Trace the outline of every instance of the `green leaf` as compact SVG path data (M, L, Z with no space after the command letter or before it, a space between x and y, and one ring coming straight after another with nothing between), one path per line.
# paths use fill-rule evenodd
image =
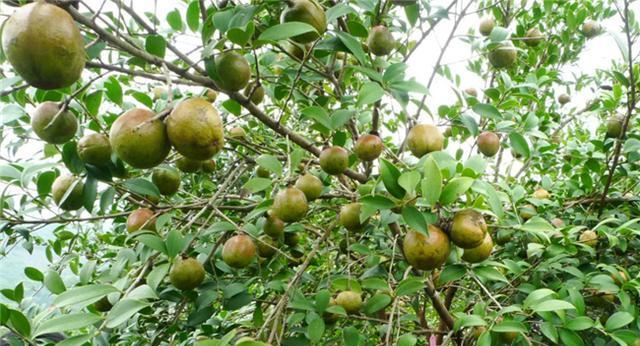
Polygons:
M423 289L424 285L421 279L414 277L410 277L405 279L399 283L396 289L396 296L411 295Z
M395 82L390 85L390 88L395 91L402 92L423 94L424 95L428 94L428 90L425 86L418 82L413 80L408 81L403 81Z
M532 309L536 312L543 312L563 310L571 310L576 308L572 304L566 301L561 300L551 299L532 305Z
M156 185L150 181L142 178L137 178L133 179L130 179L123 182L123 186L128 190L134 193L144 197L149 196L159 197L160 195L159 191Z
M566 321L565 326L568 329L575 331L580 331L588 329L593 327L594 325L594 321L590 318L586 316L577 316Z
M423 234L428 235L428 225L426 220L424 216L415 206L409 205L405 205L402 209L402 216L406 224L411 228Z
M455 264L453 265L448 265L444 267L440 274L438 278L437 284L443 284L449 282L455 281L463 277L466 273L466 269L463 265Z
M174 10L168 13L166 17L166 19L171 28L176 31L181 31L185 28L184 27L180 13L177 9L174 9Z
M179 254L182 250L186 244L186 239L182 236L178 230L172 229L169 233L165 242L165 246L167 250L167 256L172 258Z
M398 179L398 184L406 191L411 193L414 192L417 185L420 181L421 176L419 172L415 171L407 171L409 172L402 173Z
M331 119L324 108L317 106L312 106L304 108L301 112L305 118L309 118L315 121L319 125L326 129L327 133L333 128L332 124Z
M633 322L634 318L631 314L625 311L619 311L610 316L607 320L605 326L606 330L611 331L621 328Z
M325 330L325 324L322 318L318 317L311 321L308 326L307 331L308 338L313 342L318 342L320 341Z
M236 27L229 29L226 36L232 42L241 46L243 46L249 42L254 33L255 29L253 22L248 22L245 28Z
M488 203L492 211L497 217L498 219L502 219L504 216L504 209L501 201L499 196L497 192L491 183L484 181L480 180L476 180L476 182L482 191L481 191L485 196Z
M44 285L50 292L55 294L59 294L63 293L66 289L65 285L60 276L55 270L49 270L44 279Z
M186 21L188 26L191 31L196 32L198 31L200 22L200 11L199 0L192 0L187 9L186 16Z
M262 167L273 173L278 174L276 175L281 175L282 173L283 168L281 163L278 159L278 158L272 155L263 154L256 159L256 162Z
M114 103L118 105L122 105L123 99L123 93L122 88L120 84L116 78L111 77L103 84L107 90L106 94L108 99Z
M464 193L473 185L474 179L469 177L457 177L450 180L444 188L440 197L440 203L443 205L447 205L455 201L458 197Z
M87 344L93 337L93 335L81 334L82 335L78 335L70 337L56 344L56 346L82 346Z
M344 345L349 346L359 346L361 338L361 336L358 330L354 327L348 327L343 329L343 337Z
M513 332L526 333L527 330L523 323L518 321L510 320L506 320L502 322L495 325L492 329L492 331L497 332Z
M75 313L73 314L59 316L45 321L37 327L34 333L35 336L47 333L56 333L79 329L96 323L102 320L102 317L91 313Z
M491 266L481 266L473 268L473 272L481 278L485 280L492 281L499 281L503 282L508 283L508 281L502 273L501 273L495 268Z
M93 206L95 202L97 194L97 181L94 177L87 176L84 184L83 195L83 205L89 213L93 210Z
M514 151L519 154L527 158L531 155L529 147L527 142L524 137L520 134L516 132L509 133L510 144Z
M375 195L377 196L367 196L360 198L360 202L366 205L369 205L379 210L390 209L394 207L395 207L395 203L389 199L385 197L380 195Z
M585 345L581 337L576 333L572 331L563 329L560 329L560 337L563 346L581 346Z
M31 267L25 267L24 272L27 277L32 280L42 282L44 279L44 275L42 272L35 268Z
M255 193L266 189L272 185L272 180L267 178L254 177L249 180L245 183L243 187L253 193Z
M345 3L339 3L334 6L328 9L327 8L326 14L327 22L330 22L329 23L334 21L338 18L346 15L352 13L356 12L355 11L352 7Z
M553 325L553 323L548 322L544 322L540 325L540 329L543 334L549 339L555 343L557 343L558 339L558 332L557 328Z
M483 117L495 120L502 120L502 116L500 112L497 108L492 105L488 104L478 103L472 106L472 110L479 115Z
M372 104L381 99L384 95L384 91L382 87L378 83L374 82L366 82L360 89L358 93L357 107L360 107L364 105Z
M398 338L397 345L398 346L415 346L417 343L417 339L414 335L410 334L405 334Z
M106 320L106 328L114 328L129 320L131 318L139 311L150 305L148 303L141 300L133 299L125 299L118 301L108 314Z
M441 194L442 188L442 175L441 171L432 155L430 155L425 159L424 172L424 178L421 184L422 196L427 202L431 207L435 206L439 199Z
M143 244L152 249L164 254L167 254L167 249L163 240L159 237L155 235L151 234L139 234L136 238L139 242Z
M317 32L317 30L312 26L306 23L300 22L287 22L279 24L270 27L263 31L259 38L260 41L268 41L275 42L288 39L292 37L311 32Z
M29 337L31 333L31 324L29 320L22 312L15 310L9 310L9 318L8 322L11 327L22 336Z
M162 35L150 35L146 37L145 46L145 50L150 53L161 58L164 58L166 51L167 43Z
M400 175L400 171L390 162L384 159L380 159L380 173L384 184L387 191L397 198L403 198L406 193L404 189L397 183L397 181Z
M392 301L392 299L389 295L385 294L375 294L366 301L363 307L363 312L366 314L371 315L383 309L389 305Z
M454 330L457 331L463 328L473 326L484 326L487 324L482 317L475 315L468 315L465 314L461 315L457 315L454 325Z
M56 307L64 307L72 305L76 305L85 306L97 301L108 294L118 292L116 288L110 285L98 284L99 285L82 286L73 288L57 296L53 303Z
M360 42L355 38L349 34L345 32L341 31L337 31L336 33L341 42L347 47L356 58L360 64L365 65L366 55L364 51Z

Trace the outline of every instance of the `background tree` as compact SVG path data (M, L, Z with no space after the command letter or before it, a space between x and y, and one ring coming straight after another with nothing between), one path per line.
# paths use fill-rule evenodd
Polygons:
M630 1L453 1L442 6L423 0L172 1L166 18L159 17L155 0L141 13L128 1L75 1L3 1L2 141L0 175L0 252L5 259L19 246L47 259L48 267L27 266L13 287L1 290L0 323L10 343L32 345L64 337L63 345L150 344L192 345L420 345L424 344L489 345L640 345L638 186L637 55L638 26ZM621 50L607 69L568 78L562 71L577 62L588 39L607 34ZM409 79L407 60L444 23L452 29L441 47L432 49L437 61L429 75ZM442 60L448 48L460 40L474 53L465 66L486 85L468 85ZM437 74L449 80L458 101L446 105L429 94ZM461 34L460 22L477 18L477 28ZM590 90L589 100L572 99L580 90ZM605 33L604 20L615 30Z

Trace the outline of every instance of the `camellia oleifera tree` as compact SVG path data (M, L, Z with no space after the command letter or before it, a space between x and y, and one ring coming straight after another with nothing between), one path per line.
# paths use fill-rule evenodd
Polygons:
M142 12L138 0L75 1L2 1L2 114L0 238L3 259L19 246L47 258L48 268L27 267L12 287L3 287L0 320L5 341L15 345L59 342L64 345L403 345L640 345L638 185L640 146L636 108L638 93L637 37L640 32L629 0L603 1L454 0L439 6L426 0L146 1ZM561 73L580 59L586 41L600 34L617 43L610 67L590 75ZM421 45L444 27L449 38L427 51L438 59L428 75L408 79L407 63ZM466 42L473 55L465 64L485 85L467 85L442 60L451 42ZM458 100L446 105L428 93L436 77L448 80ZM471 30L460 32L464 20L475 22ZM175 9L158 17L158 5ZM589 98L570 100L579 91ZM47 299L29 299L38 292Z

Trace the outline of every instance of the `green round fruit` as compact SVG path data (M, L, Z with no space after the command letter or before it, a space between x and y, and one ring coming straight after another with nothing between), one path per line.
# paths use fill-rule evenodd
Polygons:
M257 245L257 252L259 256L265 258L269 258L276 254L278 246L278 244L276 240L267 235L263 235L258 238Z
M228 51L220 54L215 60L216 69L219 77L220 87L225 90L232 92L241 90L247 86L251 77L251 69L249 63L245 57L233 51Z
M493 247L493 241L490 234L487 232L483 241L479 246L473 248L465 249L462 258L465 261L471 263L479 263L489 258L491 254Z
M38 88L48 90L61 88L69 86L79 79L84 68L86 55L82 36L72 17L62 8L42 1L38 1L18 8L14 13L4 24L2 32L2 46L4 53L16 72L29 84Z
M519 211L519 216L525 221L530 219L534 216L538 214L537 213L536 207L530 204L525 204L527 205L522 206Z
M487 226L482 214L472 209L466 209L456 213L453 218L450 236L454 244L464 249L474 248L482 244L487 234Z
M486 156L491 157L497 154L500 148L500 139L495 133L486 131L480 134L477 138L477 143L479 151Z
M517 56L517 51L510 42L508 43L503 43L499 45L488 53L489 62L496 68L507 68L512 66L516 62Z
M544 39L544 37L539 29L535 28L530 28L527 32L525 36L525 40L524 41L527 46L534 47L539 45Z
M344 308L346 312L351 314L359 312L363 304L361 294L353 291L344 291L339 293L335 299L336 304Z
M596 247L598 243L598 236L596 232L592 230L585 230L580 234L579 238L579 242L580 242L585 245L592 247Z
M194 160L190 159L183 156L180 156L175 162L176 167L181 171L185 173L194 173L199 171L202 167L202 162L204 161Z
M280 237L284 234L284 226L285 228L284 222L275 216L270 209L267 213L266 221L265 222L263 228L264 233L271 237L276 239Z
M290 247L295 247L299 244L300 240L300 236L298 233L294 232L288 232L284 233L284 244Z
M205 275L204 267L197 259L188 257L180 259L174 263L170 273L170 280L173 286L181 290L191 290L199 286L203 282Z
M542 188L538 188L532 195L533 197L537 199L549 199L551 196L551 194L546 190Z
M238 140L242 140L246 139L247 135L245 130L241 127L234 127L229 130L228 135L231 138Z
M307 173L298 178L294 186L305 194L307 201L312 201L318 198L322 193L324 186L321 180L314 175Z
M202 98L191 98L182 101L174 108L166 120L166 124L168 137L172 145L179 153L188 158L194 160L208 160L221 150L224 144L224 137L222 121L217 110L208 102Z
M250 95L250 98L251 102L255 104L259 104L263 101L265 94L265 90L263 86L261 85L257 87L255 87L255 83L251 81L244 90L244 96L249 97Z
M308 203L305 194L300 190L294 187L288 187L278 192L274 199L272 210L275 216L285 222L294 222L303 218L306 214L308 210Z
M514 341L518 338L519 334L520 333L512 331L510 332L501 332L500 334L500 338L502 342L506 345L513 345Z
M56 178L53 183L51 189L53 198L56 204L63 210L78 210L83 206L84 202L83 194L84 192L84 183L72 175L68 174L63 174ZM72 189L64 201L63 198L71 187Z
M496 243L499 245L503 245L507 243L512 239L513 235L513 230L507 229L501 229L497 232L496 237Z
M487 15L481 18L479 26L479 32L484 36L489 36L493 30L495 26L495 21L493 17Z
M558 102L562 105L564 105L570 102L571 100L571 99L569 95L565 93L564 93L558 96Z
M252 239L246 235L242 234L229 238L224 244L222 252L222 258L225 263L231 267L236 268L243 268L249 265L253 260L256 254L256 247Z
M377 56L384 56L390 54L396 46L396 42L392 35L390 31L387 27L382 25L379 25L372 28L369 33L367 40L367 45L371 53Z
M112 149L121 160L136 168L151 168L156 166L162 162L167 156L171 148L166 128L161 119L154 119L154 113L148 110L139 108L133 108L123 114L112 124L109 137Z
M424 270L431 270L442 266L446 261L451 250L451 247L448 236L439 228L433 225L429 225L428 228L429 235L427 236L422 233L412 230L408 231L403 240L403 248L404 256L408 263L417 269Z
M624 119L622 116L616 115L618 116L613 116L608 119L607 123L607 127L606 136L612 138L618 138L621 136L623 127Z
M339 217L340 224L348 230L351 231L359 231L367 224L367 220L361 222L360 216L362 207L361 203L354 202L356 203L350 203L342 206L340 210Z
M177 192L180 186L181 182L181 175L179 171L173 168L169 167L158 167L154 169L152 175L152 182L157 186L159 191L163 195L169 196Z
M406 140L407 146L414 156L420 158L426 154L436 151L439 151L443 149L444 141L444 137L436 126L429 124L420 124L413 127L409 132Z
M599 23L595 21L591 20L588 20L583 23L581 30L583 34L586 38L591 38L597 36L601 31L601 27Z
M333 175L338 175L344 173L347 169L349 165L349 155L347 151L343 148L339 146L326 147L320 154L319 160L322 170L328 174Z
M256 170L256 175L261 178L270 178L271 174L271 172L265 168L261 166L258 166Z
M301 61L304 59L306 46L304 50L300 45L288 42L285 45L285 50L292 56Z
M106 135L97 133L92 133L82 137L78 142L77 147L79 157L86 163L96 166L103 166L111 162L111 154L112 152L110 143L108 138Z
M62 144L73 138L77 130L78 125L76 117L67 109L56 117L60 110L59 105L55 102L48 101L40 104L34 112L31 118L31 126L38 137L48 143L55 144Z
M308 43L314 41L324 34L327 28L327 22L325 13L322 7L314 0L285 0L288 6L281 14L281 22L302 22L313 26L317 32L310 32L294 36L291 39L296 42L303 43Z
M354 152L359 159L363 161L372 161L377 159L381 154L384 148L384 145L380 137L374 134L367 134L359 137L354 146Z
M216 169L217 165L215 160L211 159L212 160L206 160L202 161L201 166L202 171L206 173L213 173Z
M209 102L211 103L215 102L218 96L218 92L212 89L208 88L205 92L204 94L204 98Z
M132 233L142 229L153 231L157 230L156 229L156 222L155 213L151 210L147 208L140 208L130 213L128 217L126 224L126 228L129 233Z

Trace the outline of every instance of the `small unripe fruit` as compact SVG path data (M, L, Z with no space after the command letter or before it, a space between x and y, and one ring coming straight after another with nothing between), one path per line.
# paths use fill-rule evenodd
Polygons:
M591 20L588 20L583 23L581 31L586 38L591 38L596 36L600 33L601 29L601 27L599 23L595 21Z
M164 87L156 86L158 87L154 87L152 91L153 95L153 99L155 100L165 98L169 97L168 96L168 90Z
M204 95L205 99L209 102L211 103L215 102L218 96L218 94L215 90L211 89L207 89Z
M367 45L371 53L377 56L383 56L387 55L392 52L396 44L396 42L391 33L387 27L382 25L379 25L372 28L369 33L367 40Z
M202 166L201 168L203 172L208 173L213 173L216 169L216 161L212 159L210 160L206 160L202 162Z
M335 299L337 305L342 306L346 312L351 314L359 312L362 306L362 299L361 294L353 291L344 291L339 293Z
M189 158L181 156L176 160L175 164L177 168L181 171L185 173L192 173L196 172L200 170L202 166L202 161L189 159Z
M246 132L243 128L239 127L233 127L235 128L230 129L228 133L228 136L231 138L239 140L242 140L246 139Z
M103 166L107 164L111 161L111 146L108 137L102 134L96 133L92 133L82 137L78 142L77 147L79 157L86 163L96 166Z
M237 235L227 240L223 247L222 254L222 258L225 263L231 267L236 268L243 268L249 265L254 259L257 250L253 240L248 236L243 234L241 235Z
M485 16L480 19L479 30L479 32L484 36L489 36L493 30L495 26L495 22L494 18L488 15Z
M469 249L477 247L481 245L485 239L487 232L487 226L483 216L478 212L472 209L466 209L456 213L453 218L450 236L452 241L458 246L464 249Z
M290 1L286 1L288 8L283 11L281 15L281 23L292 22L302 22L311 25L317 30L315 31L297 35L291 38L294 41L300 43L309 43L319 38L327 30L327 22L326 15L322 7L314 0L294 0Z
M407 146L414 156L420 158L426 154L436 151L442 150L444 142L444 137L435 125L425 124L420 124L413 127L409 132L406 140Z
M259 167L256 170L256 175L261 178L270 178L271 174L271 172L267 169L261 166L257 166Z
M267 215L266 220L263 229L264 233L268 235L273 238L279 238L284 232L284 226L285 228L284 222L275 216L271 210L266 213Z
M181 182L181 176L179 171L173 168L167 167L157 167L153 169L152 177L152 181L158 188L161 194L167 196L171 195L177 192L180 186Z
M105 312L110 311L113 306L106 295L104 297L94 303L93 305L96 310L100 312Z
M614 281L615 284L619 286L621 286L625 284L629 279L628 275L623 271L618 271L618 273L612 273L611 276Z
M277 241L267 235L263 235L258 238L257 245L257 252L259 256L265 258L269 258L276 254L278 245Z
M255 87L255 83L251 81L244 90L244 96L249 97L250 95L250 98L251 102L255 104L259 104L263 101L265 94L265 90L263 86L262 85Z
M298 233L294 232L287 232L285 233L284 234L284 242L287 246L291 247L295 247L299 244L300 240L300 236Z
M167 134L170 141L174 148L182 155L193 160L206 160L211 158L222 149L224 142L224 137L222 121L217 109L212 106L211 103L202 98L197 97L183 100L174 107L170 114L166 119Z
M31 125L33 130L38 137L48 143L53 144L61 144L65 143L74 137L78 126L76 117L70 111L66 110L60 113L60 107L56 102L48 101L40 104L31 116Z
M565 93L564 93L558 96L558 102L562 105L564 105L570 102L571 100L571 99L569 95Z
M471 87L464 90L464 91L467 95L475 97L479 96L478 95L478 93L476 89Z
M307 201L312 201L318 198L322 193L324 186L321 180L314 175L307 173L298 178L296 182L294 187L302 191L305 195Z
M380 137L374 134L367 134L359 137L354 146L354 152L359 159L363 161L372 161L378 158L384 148L384 145Z
M607 137L614 138L619 138L622 133L622 131L624 119L622 116L617 115L609 118L607 122L607 129L606 133Z
M563 220L559 218L555 218L551 220L551 224L555 227L557 228L561 228L565 226L565 224Z
M477 143L479 151L486 156L493 157L499 151L500 147L500 139L495 133L491 132L484 132L477 136Z
M56 204L63 210L75 210L79 209L83 206L84 198L83 200L84 187L84 183L72 175L68 174L63 174L56 178L53 183L51 190L52 196ZM68 189L72 189L70 193L67 195ZM66 194L67 198L63 201Z
M491 235L487 232L483 241L480 245L469 249L465 249L462 258L465 261L471 263L479 263L489 258L491 254L493 247L493 241Z
M530 204L526 205L522 206L519 211L519 216L525 221L530 219L534 216L537 215L536 207Z
M199 286L204 279L205 275L204 267L199 261L194 258L184 258L178 260L173 266L170 272L170 281L175 287L181 290L191 290Z
M353 231L358 231L362 229L366 225L367 221L361 222L360 217L362 204L356 202L347 204L341 207L339 217L340 224L348 230Z
M592 247L596 247L598 242L598 237L596 233L592 230L585 230L580 234L579 238L579 242L588 246Z
M160 119L154 119L155 114L149 110L138 108L133 108L120 115L111 126L109 137L112 148L119 158L133 167L138 168L151 168L156 166L162 162L170 152L171 144L167 135L167 130L164 122Z
M303 218L306 214L308 210L308 205L306 197L304 193L298 189L293 187L289 187L278 192L275 198L272 208L274 215L285 222L294 222Z
M154 216L155 213L151 210L147 208L141 208L134 211L128 216L126 224L127 231L130 233L143 229L152 231L156 231L156 220Z
M533 197L537 199L549 199L551 195L550 194L548 191L542 188L539 189L538 189L533 193Z
M508 43L503 43L499 45L489 52L488 56L489 60L493 67L498 68L507 68L512 66L516 62L517 56L517 51L510 42Z
M349 165L349 155L347 151L343 148L338 146L333 146L324 149L319 156L319 160L322 170L329 174L334 175L338 175L344 173L347 169Z
M525 36L525 41L524 41L527 46L533 47L538 45L543 41L544 37L539 29L535 28L530 28L527 32Z
M251 75L251 69L249 63L245 57L233 51L228 51L220 54L215 60L216 69L218 74L220 86L223 89L229 91L239 91L246 87L249 82Z

